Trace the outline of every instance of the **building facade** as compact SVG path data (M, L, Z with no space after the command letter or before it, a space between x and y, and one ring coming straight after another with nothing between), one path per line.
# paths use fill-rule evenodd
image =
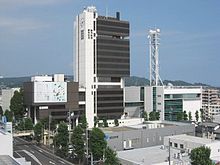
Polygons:
M145 103L145 107L147 112L155 111L160 112L160 118L161 120L165 120L176 121L178 113L186 111L187 115L190 111L193 119L191 120L195 120L195 112L197 111L199 112L202 107L202 88L200 87L193 87L173 86L160 86L156 87L152 86L153 87L146 87Z
M68 82L64 80L64 75L61 74L57 75L54 75L54 77L50 76L38 76L32 77L31 82L26 82L23 84L24 90L24 103L26 107L28 112L28 116L32 118L35 124L36 124L39 119L44 119L49 117L50 116L54 119L61 120L65 120L67 119L69 114L73 112L76 116L81 114L80 113L80 112L78 104L78 92L78 83L74 82Z
M161 145L163 144L164 137L166 136L182 134L188 134L194 136L195 134L195 126L191 124L178 122L160 121L162 122L148 122L144 124L140 124L131 126L121 127L114 127L102 128L103 131L105 135L108 146L117 151L129 150L130 149L135 149L154 146Z
M86 115L88 124L90 128L94 126L94 117L113 119L114 118L120 118L124 111L123 96L123 92L124 82L123 77L126 77L130 75L130 63L129 30L129 22L127 21L120 20L120 13L117 12L116 17L111 17L99 16L95 7L91 6L84 9L82 13L77 16L74 25L74 45L75 49L74 58L74 81L79 83L79 88L84 96L85 104L83 107Z
M215 118L216 115L220 115L220 105L219 90L210 88L203 88L202 95L202 106L205 116L206 119L214 120L212 119Z
M133 86L129 87L125 87L124 90L124 97L125 107L124 111L126 116L131 117L142 117L142 116L144 109L144 103L145 87Z
M15 90L16 91L18 91L21 89L19 88L8 88L6 89L1 89L1 98L0 102L1 100L1 104L0 106L2 106L3 112L7 110L10 110L10 103L11 99L14 95Z
M181 157L183 157L182 155L190 154L193 149L203 146L210 148L211 152L210 155L210 159L216 163L220 161L220 141L209 139L199 137L191 136L183 134L184 135L179 135L169 136L164 138L164 144L165 146L169 146L170 145L171 147L182 151Z

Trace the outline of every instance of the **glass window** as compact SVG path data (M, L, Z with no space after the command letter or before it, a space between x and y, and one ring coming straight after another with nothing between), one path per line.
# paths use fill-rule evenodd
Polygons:
M180 148L183 149L184 147L184 145L182 144L180 144Z
M178 148L176 147L178 147L178 144L176 143L174 143L174 147Z
M81 40L85 39L84 38L84 30L81 30Z

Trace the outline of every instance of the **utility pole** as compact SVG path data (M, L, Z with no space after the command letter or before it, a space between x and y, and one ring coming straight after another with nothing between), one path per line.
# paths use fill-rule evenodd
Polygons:
M48 143L50 149L50 129L51 119L52 117L50 113L49 115L49 125L48 138Z
M169 139L169 165L171 165L171 161L170 150L170 137Z
M86 133L85 131L86 135L86 154L87 156L86 155L87 162L88 164L88 155L89 157L88 148L88 128L86 128Z
M70 110L69 108L69 113L68 117L69 123L69 145L71 142L71 133L70 135L71 127L71 117Z

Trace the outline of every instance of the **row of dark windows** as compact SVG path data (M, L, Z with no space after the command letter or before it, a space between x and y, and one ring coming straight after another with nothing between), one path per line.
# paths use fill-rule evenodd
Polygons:
M122 58L124 59L117 58L107 57L103 58L102 56L102 59L99 55L97 61L98 63L102 62L117 63L125 63L129 64L130 60L129 58Z
M122 94L123 96L123 91L121 90L115 91L109 90L111 91L99 91L99 89L97 94L100 95L107 95L118 94Z
M116 21L118 22L114 21L100 20L98 17L97 21L97 25L101 25L114 26L126 28L129 28L129 23L127 22L122 22Z
M111 108L103 110L102 108L99 108L97 109L98 113L118 113L123 112L123 108L111 109Z
M102 89L110 89L121 88L121 86L119 85L99 85L99 88Z
M111 75L116 76L117 75L121 77L122 76L129 76L130 72L131 71L116 71L102 70L98 70L98 74L97 72L98 76L100 76L104 75L102 76L107 75Z
M98 105L96 106L101 107L118 107L123 106L123 102L119 103L111 102L113 103L98 103Z
M120 52L114 51L116 52L113 52L109 51L111 52L103 50L98 50L97 54L100 56L108 56L115 57L113 56L120 57L118 56L123 57L129 57L129 51Z
M129 46L127 47L111 46L107 45L97 45L97 49L99 50L100 49L104 50L102 49L106 50L104 49L111 50L116 50L119 51L117 50L122 51L129 51Z
M123 96L119 97L98 97L98 101L107 101L118 100L122 100L123 102Z
M101 82L119 82L122 80L120 78L116 77L98 77L98 81Z
M128 51L115 50L107 49L98 49L97 52L100 53L98 52L103 52L116 53L122 53L125 54L123 53L130 54L130 51L126 50Z
M129 40L119 39L108 38L104 38L98 37L97 42L99 44L105 44L120 45L124 45L129 46Z
M98 63L97 67L100 68L116 68L121 69L121 68L125 69L129 69L130 68L129 63L123 64L125 63L121 64L120 63L118 64L100 64Z
M114 26L111 26L113 27L98 25L100 26L97 26L98 33L99 35L99 31L112 32L119 33L123 33L129 35L129 28L122 28Z

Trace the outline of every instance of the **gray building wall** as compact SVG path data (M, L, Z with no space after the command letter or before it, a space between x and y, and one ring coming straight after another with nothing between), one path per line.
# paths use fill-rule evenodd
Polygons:
M175 135L182 134L194 135L195 133L195 129L194 125L180 125L182 126L174 125L170 125L162 128L148 129L137 129L124 131L112 132L104 132L107 138L107 144L113 149L120 151L124 150L124 141L126 141L128 147L129 141L130 139L132 143L132 148L141 148L159 145L163 145L163 141L165 136Z

